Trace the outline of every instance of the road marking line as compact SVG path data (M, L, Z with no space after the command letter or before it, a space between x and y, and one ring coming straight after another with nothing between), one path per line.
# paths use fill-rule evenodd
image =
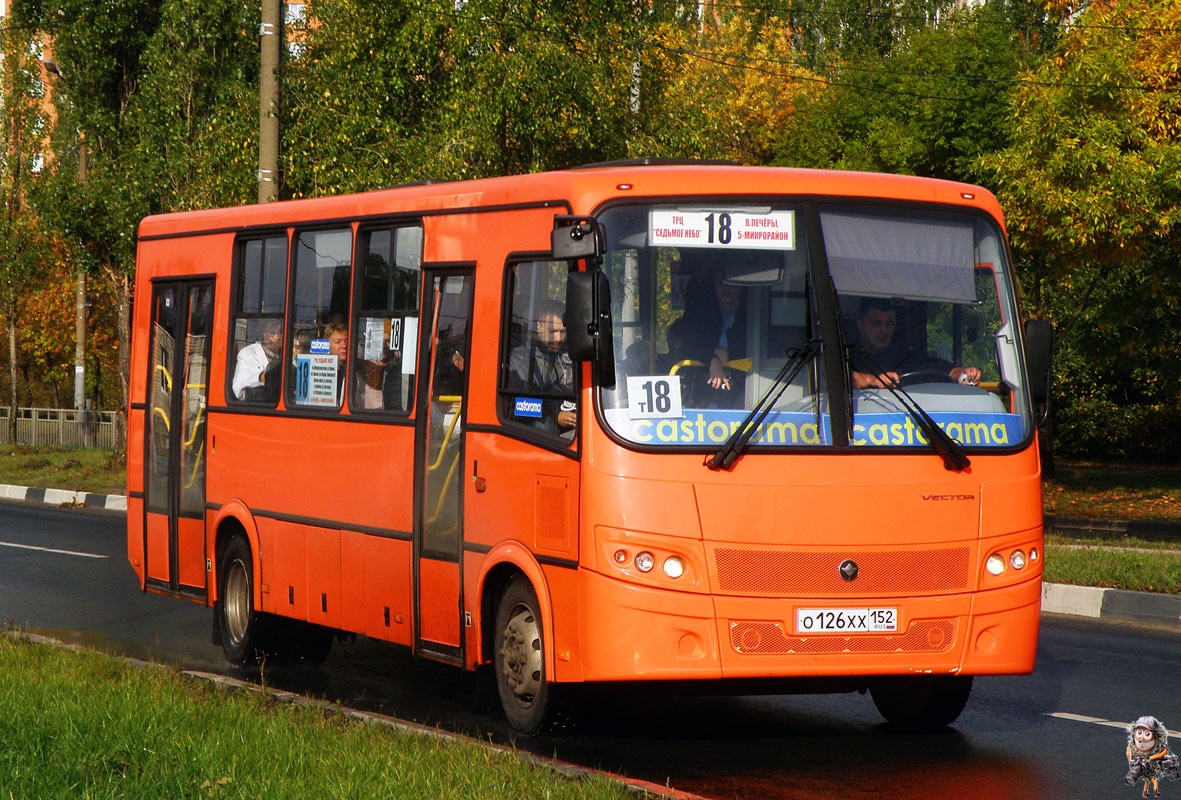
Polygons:
M1063 712L1047 712L1045 716L1116 728L1127 731L1132 722L1119 722L1106 720L1099 718ZM1175 731L1168 731L1168 735L1173 736L1181 735Z
M0 542L0 546L30 550L98 559L104 559L110 557L106 555L80 552L21 544L5 542Z

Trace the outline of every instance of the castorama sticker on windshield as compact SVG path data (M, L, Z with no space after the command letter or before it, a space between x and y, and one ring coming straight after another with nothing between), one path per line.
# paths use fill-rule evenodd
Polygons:
M649 215L649 246L786 250L795 250L794 211L756 211L737 209L699 210L670 210L652 209Z
M681 416L652 419L631 417L627 408L605 410L606 419L616 431L629 440L644 444L685 445L721 445L742 423L748 412L716 409L684 409ZM949 436L965 446L1002 447L1019 443L1023 438L1023 423L1020 415L1008 413L959 412L929 412L932 418ZM759 424L751 439L751 444L789 446L830 444L832 440L829 416L802 412L771 412ZM927 438L909 415L901 413L855 414L850 439L850 444L864 446L927 446Z

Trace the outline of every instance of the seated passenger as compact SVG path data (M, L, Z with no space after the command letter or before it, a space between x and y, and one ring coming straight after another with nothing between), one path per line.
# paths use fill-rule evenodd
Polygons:
M238 354L232 381L233 396L239 400L262 401L274 402L277 398L279 388L278 371L282 342L282 321L277 319L267 319L262 321L261 340L244 347Z
M853 387L857 389L881 388L898 383L900 374L919 371L931 371L947 374L951 380L974 385L980 381L981 373L977 367L963 367L908 347L905 343L894 338L897 321L897 312L890 300L883 298L863 298L857 320L857 339L853 344L851 363Z
M336 405L339 407L343 399L343 390L348 352L348 326L340 322L331 322L325 327L324 336L328 342L329 353L337 357L336 374Z

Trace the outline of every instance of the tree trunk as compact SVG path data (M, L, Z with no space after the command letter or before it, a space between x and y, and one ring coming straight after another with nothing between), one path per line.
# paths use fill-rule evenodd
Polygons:
M127 415L130 404L129 393L130 367L130 338L132 302L131 289L131 275L114 265L104 264L102 272L114 289L118 311L118 331L120 403L119 412L115 418L115 452L122 452L126 449L127 435Z

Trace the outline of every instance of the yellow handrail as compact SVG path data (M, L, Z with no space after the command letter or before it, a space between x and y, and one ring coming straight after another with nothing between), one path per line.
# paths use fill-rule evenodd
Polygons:
M427 525L434 523L442 515L444 502L447 497L448 489L452 485L459 462L459 451L457 450L454 455L449 469L439 493L435 509L432 515L428 518Z
M749 356L744 358L734 359L722 362L722 367L729 367L741 371L749 373L753 367L753 361ZM669 375L676 375L680 369L685 366L693 366L704 367L705 365L700 361L692 359L685 359L675 364L670 370Z
M460 416L460 410L462 402L462 398L458 396L441 396L437 399L441 402L448 402L453 403L455 407L453 417L445 433L439 449L438 455L434 463L428 467L428 472L434 471L440 465Z

